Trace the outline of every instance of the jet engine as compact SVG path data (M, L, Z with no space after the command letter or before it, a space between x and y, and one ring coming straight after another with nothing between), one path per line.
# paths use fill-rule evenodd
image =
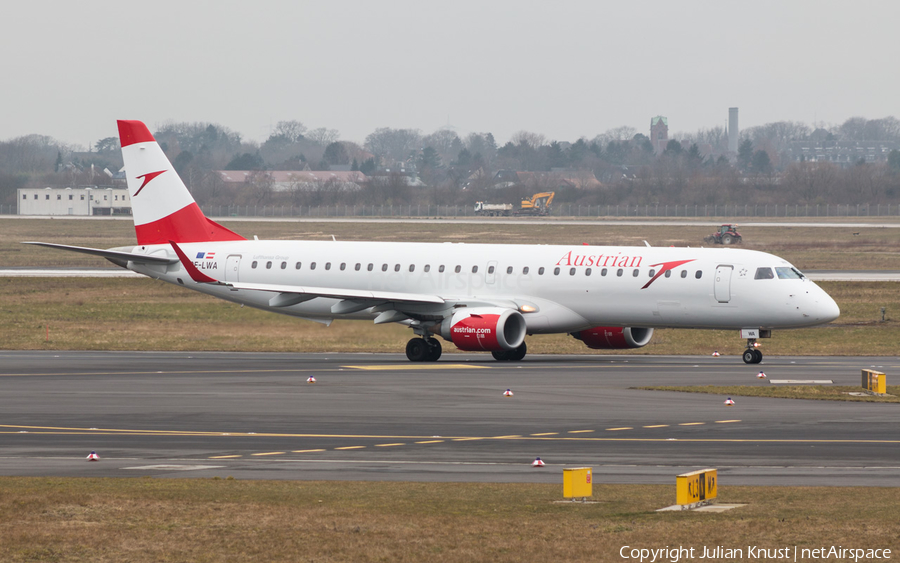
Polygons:
M643 347L649 343L653 333L653 328L621 327L595 327L590 329L572 333L573 337L584 342L590 349L623 349Z
M441 337L452 342L461 350L470 351L486 351L515 350L523 343L526 332L526 323L523 315L514 309L500 308L463 308L458 310L442 322L439 328Z

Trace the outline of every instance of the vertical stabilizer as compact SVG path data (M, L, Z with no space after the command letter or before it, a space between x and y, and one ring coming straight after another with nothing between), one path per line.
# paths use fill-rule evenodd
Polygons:
M198 242L236 240L245 240L241 236L205 217L157 142L144 124L140 121L118 120L118 127L132 208L138 244L145 245L175 242Z

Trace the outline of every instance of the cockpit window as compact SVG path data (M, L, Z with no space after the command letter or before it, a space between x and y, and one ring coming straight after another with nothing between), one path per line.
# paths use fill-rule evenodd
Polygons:
M754 279L758 280L763 279L774 279L774 275L772 269L768 267L761 267L757 269Z
M790 267L776 267L775 269L779 279L803 279L804 275L794 268Z

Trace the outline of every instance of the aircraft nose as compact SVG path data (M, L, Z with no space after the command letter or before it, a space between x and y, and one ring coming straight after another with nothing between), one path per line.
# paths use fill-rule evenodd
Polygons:
M823 323L832 321L836 319L840 316L840 311L839 307L832 297L823 291L817 300L816 307L817 315Z

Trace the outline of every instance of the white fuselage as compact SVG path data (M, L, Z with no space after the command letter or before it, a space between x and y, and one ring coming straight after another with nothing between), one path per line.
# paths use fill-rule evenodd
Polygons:
M597 326L675 327L684 328L793 328L823 324L839 316L836 302L814 283L802 277L785 260L763 252L736 249L468 244L444 243L334 242L244 240L180 244L186 254L203 273L219 281L351 289L440 296L450 308L455 300L535 310L524 314L529 334L571 332ZM169 266L130 265L137 272L249 306L321 321L338 318L373 319L379 314L370 307L344 314L332 311L343 299L320 297L289 306L271 306L273 293L193 282L180 262ZM174 256L169 245L135 246L134 253ZM758 279L760 269L770 268L771 276Z

